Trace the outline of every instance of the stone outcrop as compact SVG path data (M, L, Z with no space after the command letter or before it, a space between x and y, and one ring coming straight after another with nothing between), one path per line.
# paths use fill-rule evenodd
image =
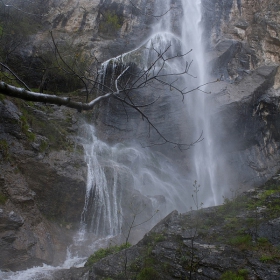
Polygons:
M145 39L150 32L151 27L149 24L153 19L150 12L153 8L153 1L147 0L140 0L134 1L133 6L129 0L109 0L101 1L97 0L91 1L82 1L70 0L62 3L58 1L50 1L50 9L48 13L45 17L46 23L52 31L53 30L58 41L63 42L68 41L73 43L79 50L94 56L101 62L137 47ZM45 33L37 36L38 42L46 39L49 34Z
M212 90L218 92L213 99L209 101L209 106L213 108L211 115L211 121L214 131L216 128L219 133L214 139L217 143L215 153L222 147L224 154L217 156L223 161L228 163L229 169L228 183L234 188L234 185L245 189L262 184L279 170L278 157L279 159L279 123L278 125L279 111L278 107L279 101L279 92L273 88L275 80L275 76L278 70L278 66L262 66L247 74L238 83L230 84L224 81L222 81Z
M270 0L261 1L249 0L243 0L239 1L233 0L229 0L224 2L212 0L205 0L201 2L207 15L204 19L205 33L205 38L208 43L208 47L212 48L221 42L227 39L242 43L242 47L247 49L251 52L250 61L251 67L256 67L257 65L271 63L280 63L279 50L280 46L279 41L279 20L280 6L278 1ZM235 61L231 61L228 68L234 68L234 62L237 62L238 57L235 57ZM242 59L238 62L245 63L244 59ZM241 56L240 52L237 56Z
M212 117L212 127L220 127L218 137L214 140L218 143L216 147L225 147L225 155L221 161L230 162L231 174L237 174L229 178L229 182L238 186L246 188L259 185L275 174L279 168L278 162L279 152L278 120L279 116L279 55L280 51L279 38L280 27L279 22L280 7L278 1L209 1L202 1L204 13L203 22L205 29L204 39L207 43L206 50L209 56L209 62L213 76L222 80L211 89L215 94L210 102L213 108Z

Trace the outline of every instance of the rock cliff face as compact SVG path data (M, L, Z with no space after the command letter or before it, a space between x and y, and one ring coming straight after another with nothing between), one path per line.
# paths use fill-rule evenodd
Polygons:
M0 242L1 246L0 259L0 268L16 270L44 263L52 264L64 258L66 247L71 240L72 230L77 228L84 203L84 199L86 179L86 167L83 158L83 150L74 150L74 138L71 138L71 133L76 134L78 128L72 125L76 120L72 112L60 110L53 108L20 102L13 103L9 100L2 98L0 102L0 166L1 170L0 185Z
M279 116L279 55L280 51L279 38L280 27L279 22L280 7L278 1L202 1L205 14L204 18L206 49L209 55L209 62L214 76L223 80L213 91L217 93L214 98L213 126L220 126L224 132L216 141L227 150L226 161L231 162L231 166L239 178L236 185L246 187L255 186L262 183L273 175L279 168L278 162L279 152L278 120Z
M229 63L228 67L232 70L237 70L242 64L232 64L243 54L243 59L239 59L241 63L246 64L253 69L260 65L271 63L279 63L279 13L280 9L279 2L274 0L256 1L252 0L232 1L210 1L206 0L202 1L204 10L208 14L204 17L205 33L205 38L210 48L226 40L231 40L242 43L240 47L245 49L239 51L234 60ZM248 52L246 60L246 47Z
M134 48L139 45L142 40L147 38L151 28L149 24L152 20L150 9L153 10L153 1L147 0L140 0L134 1L132 6L131 1L125 0L101 0L88 1L84 0L80 1L72 0L62 2L58 1L50 1L50 9L46 17L46 23L55 32L57 39L62 41L69 40L81 50L85 52L88 52L97 57L100 62L104 61ZM45 39L46 34L38 35L38 40Z

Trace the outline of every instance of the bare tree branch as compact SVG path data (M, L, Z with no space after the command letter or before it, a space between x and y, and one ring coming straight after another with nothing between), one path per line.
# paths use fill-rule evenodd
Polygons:
M141 118L148 123L149 133L153 130L159 137L160 142L151 144L150 146L161 145L168 143L178 147L181 150L187 150L195 144L203 140L202 133L193 143L179 143L166 137L155 125L143 109L156 103L160 99L160 94L151 101L140 104L139 99L135 99L132 93L138 90L150 87L165 91L173 91L179 94L183 97L188 93L195 91L200 91L208 93L201 88L208 84L217 82L218 81L209 82L191 89L187 90L184 84L179 82L185 75L196 78L188 72L192 63L184 62L183 58L191 52L172 54L171 42L163 49L158 50L152 41L150 48L143 47L144 51L148 51L150 56L151 61L140 69L132 63L125 63L122 55L111 63L107 62L106 67L111 67L112 75L109 82L102 80L102 74L105 79L108 69L104 69L104 73L96 72L97 77L92 76L90 69L81 71L77 63L76 59L68 61L69 52L65 57L60 51L56 41L52 32L50 32L51 40L57 68L62 70L68 75L79 80L84 87L87 95L86 102L78 102L73 100L69 97L65 97L49 94L40 93L32 91L7 65L0 63L0 65L10 72L26 89L18 88L0 81L0 92L5 95L31 101L55 104L61 106L61 105L81 111L91 110L102 101L113 97L121 103L128 119L128 115L127 108L131 108L140 114ZM172 66L173 60L179 61L182 68L176 72ZM97 91L98 96L89 101L89 93ZM180 88L182 84L185 88ZM47 67L45 70L51 68Z
M21 83L27 90L31 91L31 90L26 84L26 83L19 78L18 75L17 75L6 65L0 62L0 65L7 70Z
M39 93L20 88L15 87L7 84L1 81L0 82L0 92L5 95L12 97L18 98L29 101L48 103L55 104L60 106L62 105L67 107L76 109L79 111L87 110L91 110L95 106L101 101L110 97L114 95L114 92L110 92L104 95L98 97L92 100L91 102L87 103L72 101L70 97L60 97L60 96L41 93Z

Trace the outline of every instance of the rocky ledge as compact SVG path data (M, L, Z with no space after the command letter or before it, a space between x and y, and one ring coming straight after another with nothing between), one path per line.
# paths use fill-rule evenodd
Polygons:
M94 264L89 268L72 269L67 271L59 271L54 275L54 279L147 279L197 279L201 280L212 279L264 280L266 279L275 280L280 278L280 237L279 233L280 227L280 211L279 207L280 197L280 189L279 174L259 188L251 190L239 195L233 195L232 200L226 199L223 205L204 209L200 209L183 214L174 211L159 223L136 245L117 253L104 258Z

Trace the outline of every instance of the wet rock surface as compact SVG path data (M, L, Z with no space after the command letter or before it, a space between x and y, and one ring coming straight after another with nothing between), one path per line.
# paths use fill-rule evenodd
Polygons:
M277 66L262 66L243 77L238 83L230 84L222 80L213 90L217 92L209 102L213 109L211 116L211 122L214 128L217 127L221 128L219 136L214 139L217 143L217 149L222 146L225 152L221 160L230 163L230 168L234 168L228 174L239 174L235 177L230 177L230 182L246 189L254 186L258 186L262 184L268 179L272 177L279 168L278 162L279 150L279 125L278 121L279 117L279 112L278 108L279 100L279 91L273 88L278 68Z
M234 197L231 201L226 199L224 204L220 206L202 209L181 214L175 211L170 214L159 223L136 245L130 248L109 256L92 265L88 273L80 269L69 271L60 271L60 277L74 277L70 279L141 279L144 275L150 279L176 279L180 278L205 279L222 279L228 277L240 277L240 279L278 279L280 275L279 264L280 255L279 248L280 237L279 232L279 210L277 206L279 202L279 179L272 179L260 188L251 190Z
M25 102L2 99L0 103L0 167L1 171L0 178L0 241L1 245L0 260L0 268L15 270L23 269L44 263L51 264L63 260L66 253L66 247L72 240L73 229L77 228L84 203L84 199L86 179L86 166L81 148L74 149L77 130L73 125L76 121L73 112L60 111L33 104L29 105ZM70 130L76 133L71 135Z
M50 1L49 5L50 9L45 19L51 29L55 30L60 41L70 40L76 45L96 56L98 60L103 61L135 48L144 40L146 40L151 30L151 23L155 20L152 13L154 9L154 1L146 0L139 0L132 2L124 0L86 1L76 1L73 0L61 3L57 1ZM47 34L42 34L37 37L38 42L46 38Z

